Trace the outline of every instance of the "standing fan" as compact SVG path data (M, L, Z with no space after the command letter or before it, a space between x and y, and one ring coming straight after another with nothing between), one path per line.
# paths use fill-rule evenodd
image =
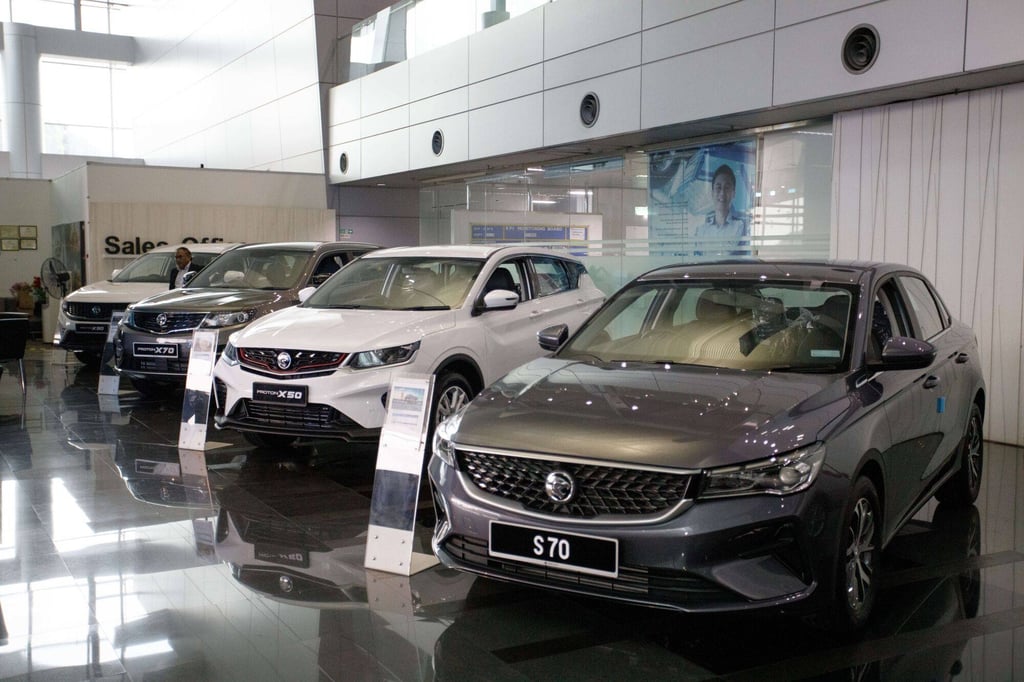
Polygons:
M49 295L54 298L62 298L66 296L71 274L63 263L59 259L52 257L48 257L42 264L40 274L40 279L44 288Z

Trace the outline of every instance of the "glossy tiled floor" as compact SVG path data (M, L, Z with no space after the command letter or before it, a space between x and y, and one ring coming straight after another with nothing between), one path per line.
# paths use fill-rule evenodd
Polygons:
M976 508L946 516L931 503L886 551L882 601L866 634L859 642L837 641L782 617L707 618L630 607L485 581L435 567L408 578L362 568L375 452L323 443L285 453L252 449L235 433L213 432L209 438L222 445L198 454L176 449L181 394L146 400L125 386L115 401L99 400L96 373L40 344L33 344L26 362L29 389L23 400L14 366L0 377L0 603L7 640L0 631L0 678L19 680L605 680L799 679L1024 680L1024 501L1024 449L987 444L984 488ZM417 528L418 542L427 542L431 518L425 505Z

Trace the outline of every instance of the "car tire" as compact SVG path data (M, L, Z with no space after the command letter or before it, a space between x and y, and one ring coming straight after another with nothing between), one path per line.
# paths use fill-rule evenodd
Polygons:
M832 629L840 633L855 633L866 625L877 597L881 552L882 515L877 492L871 480L862 476L855 483L844 514L833 612Z
M432 452L432 443L433 435L437 425L471 400L475 394L469 381L460 373L452 371L446 371L438 375L435 381L427 438L426 448L427 460Z
M275 434L269 434L244 431L243 435L246 441L255 446L261 448L283 448L290 447L298 439L294 436Z
M980 490L982 479L984 448L982 434L983 419L980 408L975 402L972 407L964 435L959 446L959 467L956 473L940 487L935 496L942 503L962 506L972 504L976 500Z

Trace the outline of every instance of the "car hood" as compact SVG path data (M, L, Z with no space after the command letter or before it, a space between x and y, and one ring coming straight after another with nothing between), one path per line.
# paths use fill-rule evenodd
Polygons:
M464 413L455 438L459 447L486 447L645 465L699 469L756 460L816 442L826 427L856 404L847 392L845 375L754 372L687 366L639 365L598 365L543 357L520 367L479 395Z
M181 311L198 312L220 310L240 310L270 304L275 304L287 298L291 292L278 290L228 289L213 289L186 288L171 290L141 301L134 306L134 310L147 311Z
M81 287L64 297L66 301L77 303L131 303L168 291L168 283L128 282L121 283L106 280Z
M426 335L455 326L455 312L450 310L434 311L408 311L353 309L334 309L291 307L255 321L231 340L238 347L264 347L353 352L399 345L416 341Z

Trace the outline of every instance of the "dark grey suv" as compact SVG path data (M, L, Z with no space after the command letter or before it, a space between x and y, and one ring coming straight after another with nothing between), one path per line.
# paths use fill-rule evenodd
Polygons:
M158 393L170 385L184 385L193 332L198 329L219 331L217 354L226 344L228 336L262 315L299 303L299 292L306 287L317 286L348 262L378 246L345 242L282 242L243 245L224 254L195 276L185 288L171 290L145 299L129 307L118 329L115 341L115 369L119 375L129 378L141 393Z
M686 611L734 611L770 607L813 612L837 630L863 627L877 595L881 549L932 495L948 504L970 504L979 492L982 463L982 424L986 398L975 334L952 317L928 280L910 267L889 264L745 262L666 267L641 276L620 290L569 340L562 326L543 330L539 342L556 353L519 367L476 397L464 410L437 428L429 470L437 513L433 548L445 565L500 579Z

